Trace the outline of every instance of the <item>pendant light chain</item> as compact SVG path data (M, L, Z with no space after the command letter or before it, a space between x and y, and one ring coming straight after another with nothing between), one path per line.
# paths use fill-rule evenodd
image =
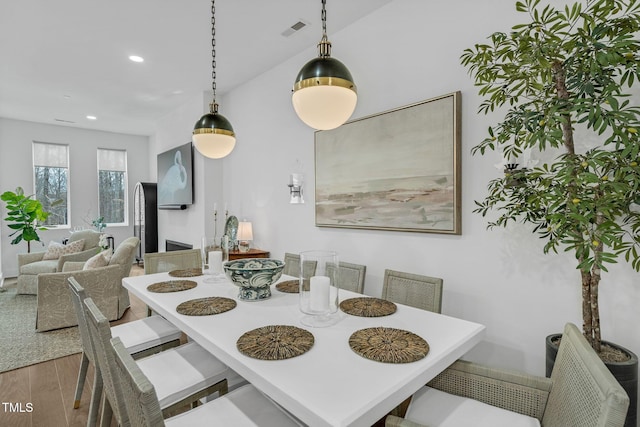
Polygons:
M323 32L321 40L318 45L319 53L319 57L330 57L331 53L331 44L328 40L326 28L326 0L322 0L322 10L321 14L322 28L322 32Z
M327 33L326 28L326 0L322 0L322 6L321 19L322 23L323 37L326 37Z
M213 99L210 105L210 109L212 113L216 113L218 109L218 106L216 102L216 56L215 23L215 0L212 0L211 5L211 33L212 39L211 43L212 47L212 85Z

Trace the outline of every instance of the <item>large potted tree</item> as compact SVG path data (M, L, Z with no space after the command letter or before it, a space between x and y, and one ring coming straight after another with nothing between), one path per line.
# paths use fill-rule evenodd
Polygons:
M640 112L635 84L640 80L638 61L640 57L640 2L633 0L586 0L558 8L540 5L540 0L516 1L516 9L527 16L526 23L513 26L509 33L496 32L488 40L464 51L460 59L473 78L483 100L479 108L481 113L504 112L503 120L488 128L488 136L471 150L476 155L495 151L502 152L505 160L505 174L489 182L487 198L477 202L476 212L483 215L493 212L489 227L505 227L514 222L530 223L533 232L546 241L544 252L572 251L575 255L582 293L583 333L596 352L603 354L598 300L599 284L608 264L623 259L640 271L640 209L640 143L638 135ZM635 425L637 393L637 357L632 353L625 356L635 362L635 386L625 387L632 400L626 425ZM533 169L522 162L530 150L547 161Z
M8 226L13 232L8 236L14 238L11 242L12 245L18 244L24 240L27 244L27 252L30 253L31 245L31 241L41 241L37 230L46 230L46 228L41 226L47 219L49 214L44 211L42 204L31 195L26 196L22 187L17 187L15 192L9 191L4 192L0 197L0 199L6 203L7 215L4 219L8 222Z

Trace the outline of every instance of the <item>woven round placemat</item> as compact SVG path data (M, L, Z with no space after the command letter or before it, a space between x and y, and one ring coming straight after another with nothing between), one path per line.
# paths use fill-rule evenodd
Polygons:
M349 337L349 345L357 354L368 359L380 362L397 364L414 362L423 358L429 353L429 346L427 342L417 335L408 331L399 329L384 327L374 327L356 331Z
M202 316L219 314L234 309L237 304L235 300L229 298L219 297L208 297L204 298L195 299L183 302L177 306L176 311L180 314L192 316Z
M165 281L152 284L147 287L147 291L158 293L164 293L177 292L191 289L196 287L197 285L196 281L186 280L171 280L169 281Z
M314 345L314 336L308 331L294 326L282 325L271 325L255 329L244 333L237 341L237 347L240 352L245 355L256 359L267 360L282 360L292 358L305 353Z
M202 274L202 269L200 268L191 268L189 269L185 269L173 270L168 273L170 276L175 277L192 277L201 276Z
M276 284L276 289L282 292L287 293L299 293L299 280L287 280Z
M359 297L355 298L352 298L342 301L339 306L342 311L351 315L363 317L377 317L386 316L395 313L397 307L395 303L382 299L370 297Z

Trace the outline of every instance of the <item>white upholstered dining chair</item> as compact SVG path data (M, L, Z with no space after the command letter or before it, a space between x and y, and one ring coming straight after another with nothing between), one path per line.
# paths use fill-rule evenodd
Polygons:
M194 342L190 342L181 346L169 349L136 361L137 365L144 374L153 383L158 395L160 407L164 413L168 414L188 404L196 403L200 399L215 393L226 394L228 368L207 351ZM118 383L114 381L114 376L111 370L114 355L110 342L112 336L108 321L100 311L90 297L84 300L85 315L94 353L95 368L99 370L102 377L105 396L103 400L101 425L108 426L114 416L119 426L130 426L127 414L121 410L123 406Z
M165 252L145 253L144 258L144 274L152 274L156 273L169 272L173 270L183 269L202 268L202 257L200 249L187 249L183 250L171 251ZM147 308L147 315L151 316L153 312L150 308Z
M252 384L245 385L227 394L196 408L167 419L162 414L155 388L153 384L128 353L118 337L111 339L111 350L114 355L107 358L113 366L108 370L116 377L114 383L118 384L120 401L123 406L120 412L125 413L131 424L137 427L187 427L204 425L225 427L230 426L238 427L247 426L276 427L301 426L298 422L261 393Z
M159 316L153 316L111 327L111 335L120 337L126 349L135 358L140 358L179 345L182 332L165 319ZM93 386L87 426L94 426L97 420L99 401L102 394L102 380L99 370L95 368L94 352L85 317L83 302L87 297L85 290L72 276L68 280L73 305L78 319L78 325L83 351L76 387L74 402L74 409L79 408L88 368L90 361L94 368Z
M166 272L178 269L202 268L202 257L200 249L186 249L184 250L150 253L146 253L144 257L144 273L147 274Z
M366 270L366 266L364 265L349 263L341 261L339 263L339 285L340 289L344 289L358 293L363 293ZM336 267L332 265L327 265L327 271L333 270Z
M430 311L437 313L441 313L443 286L443 279L438 278L386 269L385 271L382 294L382 299Z
M457 361L414 395L403 419L392 415L386 418L386 427L435 427L458 426L491 427L501 426L518 427L529 426L558 427L623 427L629 404L629 397L575 325L568 323L565 327L555 364L550 378L540 377L514 371L492 368L465 361Z
M283 270L283 274L295 277L300 277L300 255L291 253L285 253L284 258L285 265ZM315 264L304 270L309 272L309 277L312 276L315 271ZM316 263L313 261L306 261L312 263Z

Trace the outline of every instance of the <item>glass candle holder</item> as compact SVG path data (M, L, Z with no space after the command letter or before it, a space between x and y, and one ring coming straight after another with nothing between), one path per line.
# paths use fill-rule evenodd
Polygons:
M334 267L338 265L338 253L331 251L305 251L300 254L300 276L299 307L303 314L302 323L307 326L316 327L324 327L334 324L337 320L336 314L338 310L339 298L339 269Z

